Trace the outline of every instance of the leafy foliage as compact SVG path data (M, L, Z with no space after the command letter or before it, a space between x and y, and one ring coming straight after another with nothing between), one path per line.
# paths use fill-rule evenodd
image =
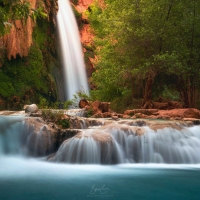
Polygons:
M128 94L131 90L133 97L144 97L146 93L151 92L152 86L147 87L148 79L151 78L153 83L155 78L161 73L170 76L176 75L177 79L173 86L183 99L187 106L193 106L195 97L194 90L199 92L200 74L200 56L199 52L200 48L200 28L198 24L200 23L200 2L186 0L182 1L170 0L114 0L106 0L104 10L97 3L90 7L90 11L88 11L89 19L96 36L94 43L96 47L96 53L97 57L95 65L96 72L93 75L93 82L98 89L93 93L101 100L110 100ZM167 83L162 83L163 88Z
M13 20L22 19L27 20L29 16L34 20L36 20L36 18L46 18L47 16L48 15L44 12L42 7L40 7L37 9L32 9L31 6L30 2L26 1L18 0L1 0L0 3L0 36L5 34L9 32L9 31L12 26L12 22Z
M25 103L38 102L39 98L42 94L47 94L49 89L47 84L48 82L48 75L44 65L42 53L38 47L33 45L30 49L29 55L28 57L13 59L5 61L0 71L0 95L9 102L13 97L18 98L23 96L21 104ZM44 101L42 104L44 105Z
M87 92L83 90L81 91L77 91L76 94L73 95L73 99L69 100L64 103L64 107L68 106L66 107L68 108L79 108L79 101L82 99L90 100L90 98L87 93Z
M64 111L60 110L58 111L50 109L43 109L42 112L42 117L44 120L53 122L59 125L63 128L68 128L70 127L70 123L68 119L63 119L64 113Z
M70 123L68 119L63 119L59 120L58 124L62 126L62 128L70 128Z

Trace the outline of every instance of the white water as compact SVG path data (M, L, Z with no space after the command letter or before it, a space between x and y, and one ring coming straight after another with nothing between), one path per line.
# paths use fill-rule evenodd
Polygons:
M24 120L25 118L22 116L0 116L0 157L10 156L31 157L46 156L48 151L52 152L52 139L50 134L48 130L47 131L45 125L37 132L35 132L34 128L34 124L28 125L26 124Z
M66 88L66 98L69 99L73 99L73 95L77 92L82 91L89 93L89 89L87 79L85 68L85 64L84 64L82 48L80 42L80 37L79 32L75 18L70 4L68 0L58 0L59 10L57 16L57 20L61 45L62 58L64 67L64 73Z
M107 164L130 163L153 163L186 164L200 164L200 126L187 127L187 126L180 125L180 130L171 127L161 128L156 131L145 125L140 127L133 125L119 124L115 122L112 124L103 126L93 129L89 129L83 130L75 136L63 142L55 155L50 157L49 160L53 162L59 162L83 164ZM7 117L0 116L0 157L11 156L9 155L30 157L47 156L51 153L54 148L52 139L44 125L37 134L31 125L27 126L22 117L13 116Z
M99 131L98 129L90 130L86 130L81 133L81 136L76 136L64 142L56 154L53 160L58 162L75 163L107 164L126 163L167 163L171 164L175 163L184 164L191 163L195 164L200 163L200 126L188 127L183 127L179 130L168 127L155 131L146 126L144 127L140 127L145 133L141 135L136 134L135 127L124 125L118 125L114 126L102 127ZM112 140L109 139L111 136Z

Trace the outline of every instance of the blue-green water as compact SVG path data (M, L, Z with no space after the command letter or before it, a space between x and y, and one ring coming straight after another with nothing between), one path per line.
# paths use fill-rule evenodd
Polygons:
M25 159L14 157L0 157L0 200L44 200L61 200L65 199L74 200L106 199L117 200L125 199L136 200L141 200L145 199L150 200L180 199L182 200L186 199L191 200L196 199L200 199L200 165L181 165L149 164L130 164L106 166L96 165L76 165L56 164L39 161L32 159Z

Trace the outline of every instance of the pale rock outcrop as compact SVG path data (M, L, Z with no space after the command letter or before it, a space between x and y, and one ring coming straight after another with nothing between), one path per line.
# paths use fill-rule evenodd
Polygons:
M36 104L32 104L30 105L24 105L23 109L25 109L25 113L37 113L39 109L37 105Z

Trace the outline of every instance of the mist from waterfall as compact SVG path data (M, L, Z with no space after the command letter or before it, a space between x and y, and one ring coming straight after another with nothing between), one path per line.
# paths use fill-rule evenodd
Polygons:
M77 92L82 91L86 92L88 95L89 91L89 90L83 55L82 49L80 41L80 37L79 32L74 14L69 1L67 0L58 0L59 10L57 16L57 20L60 40L62 59L63 64L64 68L65 90L65 98L68 99L72 99L74 94Z

